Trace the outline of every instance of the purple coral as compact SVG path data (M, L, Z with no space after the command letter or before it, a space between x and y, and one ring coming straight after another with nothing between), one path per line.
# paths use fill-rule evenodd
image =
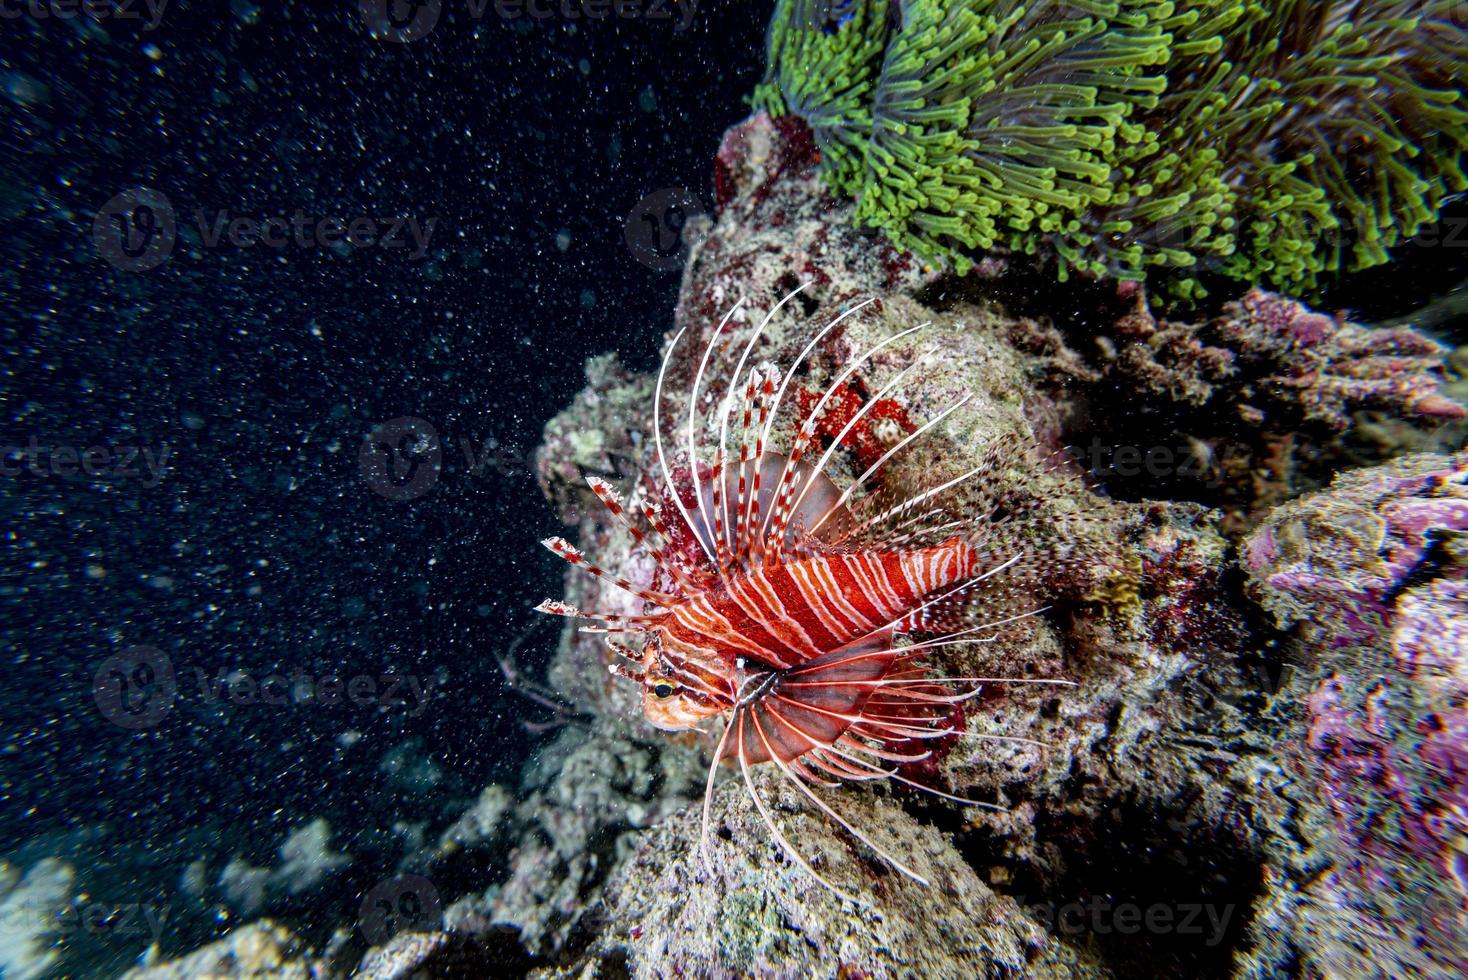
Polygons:
M1298 623L1322 670L1305 702L1307 728L1303 757L1329 813L1333 830L1325 845L1335 858L1337 879L1359 902L1412 929L1414 946L1437 961L1451 963L1463 954L1461 917L1468 914L1468 573L1445 545L1468 528L1468 452L1453 457L1417 456L1342 477L1329 490L1279 508L1246 544L1243 557L1256 597L1284 624Z
M1189 324L1155 319L1142 303L1115 326L1123 342L1114 371L1148 390L1194 405L1236 403L1242 416L1252 421L1315 422L1336 433L1349 428L1351 411L1378 407L1406 417L1436 420L1463 418L1468 409L1442 393L1446 348L1409 328L1377 329L1315 312L1293 300L1255 288L1209 323Z
M1431 467L1435 457L1419 456L1388 466L1349 474L1337 480L1329 492L1310 495L1276 511L1243 546L1243 564L1257 581L1256 596L1284 625L1310 620L1331 647L1376 640L1391 627L1397 595L1405 581L1423 562L1436 539L1447 533L1468 531L1468 456L1465 452L1441 470ZM1451 569L1444 574L1460 577L1462 569Z

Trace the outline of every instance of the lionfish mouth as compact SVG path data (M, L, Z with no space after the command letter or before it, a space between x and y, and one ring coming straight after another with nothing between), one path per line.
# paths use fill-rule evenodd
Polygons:
M783 834L749 774L751 766L770 762L805 798L899 871L925 886L922 876L872 841L815 792L853 782L893 781L961 804L1003 811L997 803L967 799L909 779L902 768L934 758L930 745L966 737L1037 746L1031 739L966 732L956 707L990 684L1071 685L1059 678L940 676L923 659L941 647L997 642L1002 628L1045 612L1022 604L1068 555L1032 556L1022 543L1039 507L999 499L1000 480L984 480L1026 450L1017 440L996 441L970 471L895 500L890 485L871 493L884 467L970 400L965 394L920 426L909 424L901 437L841 492L824 471L851 435L923 360L917 358L868 398L853 396L849 381L881 350L928 327L927 323L890 335L843 368L800 421L785 455L766 449L776 420L791 413L783 399L803 364L825 337L874 301L852 305L822 328L785 370L745 369L768 324L809 282L780 299L747 340L713 414L699 418L700 395L724 330L745 304L742 299L725 315L702 354L688 399L682 467L668 467L661 410L669 366L688 328L678 331L664 357L653 396L653 442L659 478L656 504L643 493L639 522L610 485L592 476L589 487L672 586L661 592L592 563L560 537L544 543L569 563L643 602L648 611L636 614L595 613L547 599L538 610L590 621L583 631L644 636L641 651L607 639L622 660L608 669L641 685L647 719L661 728L688 728L710 719L725 719L706 781L700 852L708 868L712 795L720 762L735 762L766 827L788 856L834 895L865 905L821 876ZM959 489L980 500L975 517L956 516L944 504ZM829 442L814 466L803 461L820 432ZM728 451L731 421L740 419L734 456ZM700 434L713 466L700 466ZM839 394L844 422L831 421Z

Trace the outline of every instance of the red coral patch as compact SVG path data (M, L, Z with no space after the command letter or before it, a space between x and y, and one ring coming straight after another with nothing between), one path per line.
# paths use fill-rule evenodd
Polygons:
M842 442L842 447L853 453L860 467L864 470L874 464L890 448L890 444L882 441L874 431L876 424L885 420L895 421L906 434L917 429L903 405L891 399L881 399L855 424ZM867 396L848 383L835 388L816 427L817 433L829 442L836 439L867 402ZM820 401L824 393L803 387L796 392L800 414L806 418Z

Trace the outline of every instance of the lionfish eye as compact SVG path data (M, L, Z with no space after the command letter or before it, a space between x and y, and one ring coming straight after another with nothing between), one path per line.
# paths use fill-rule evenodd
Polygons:
M654 685L652 690L655 697L659 699L666 699L672 696L674 690L672 685L665 682Z

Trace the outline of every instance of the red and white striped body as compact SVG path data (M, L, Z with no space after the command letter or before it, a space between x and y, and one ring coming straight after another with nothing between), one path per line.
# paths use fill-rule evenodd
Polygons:
M723 658L731 663L740 658L768 668L785 669L826 655L885 628L901 632L906 618L919 610L927 599L973 577L977 572L974 550L957 537L940 544L912 551L864 551L819 553L800 558L795 557L746 571L736 569L717 587L684 597L669 608L669 618L661 627L664 650L694 651L706 658Z

